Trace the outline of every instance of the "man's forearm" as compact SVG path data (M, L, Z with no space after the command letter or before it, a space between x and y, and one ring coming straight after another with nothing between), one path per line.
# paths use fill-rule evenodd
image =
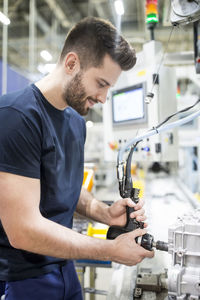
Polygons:
M80 234L70 229L49 220L41 216L35 222L30 225L27 225L27 227L21 228L20 234L17 235L15 239L11 241L13 247L35 253L45 255L61 258L68 259L89 259L110 260L112 255L112 242L93 238Z
M86 259L109 260L128 265L134 265L139 262L145 257L153 257L153 252L146 250L135 243L135 238L140 235L146 233L144 230L140 229L124 234L113 240L104 240L90 237L83 235L40 216L38 220L37 217L26 229L22 228L21 229L20 235L18 235L16 244L13 244L14 247L35 253L45 255L67 259Z
M78 204L76 210L80 214L99 222L109 225L110 225L109 208L109 206L102 202L97 200L91 193L86 190L87 189L82 188Z

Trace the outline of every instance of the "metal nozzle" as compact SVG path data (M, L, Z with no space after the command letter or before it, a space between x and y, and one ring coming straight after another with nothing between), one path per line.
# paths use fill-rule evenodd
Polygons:
M164 251L168 252L168 243L161 241L154 242L156 241L153 242L153 247L154 247L158 250Z

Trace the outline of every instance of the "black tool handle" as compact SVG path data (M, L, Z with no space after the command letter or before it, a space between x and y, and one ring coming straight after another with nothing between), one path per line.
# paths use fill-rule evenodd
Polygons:
M127 222L125 226L125 229L126 227L127 231L131 231L136 229L139 228L144 228L144 224L143 222L139 222L135 219L137 218L132 218L131 219L130 214L136 210L132 207L127 206L126 209L127 218ZM139 194L140 190L136 188L132 188L130 198L131 198L133 202L137 204L139 201Z
M144 224L143 222L139 222L135 219L137 218L130 218L130 214L135 211L133 207L126 206L126 212L127 220L126 224L124 227L114 226L109 227L109 229L107 233L107 239L115 239L118 235L132 231L138 228L144 228ZM138 194L139 196L139 189L132 188L130 193L126 192L123 194L123 198L131 198L134 203L138 203L139 199Z

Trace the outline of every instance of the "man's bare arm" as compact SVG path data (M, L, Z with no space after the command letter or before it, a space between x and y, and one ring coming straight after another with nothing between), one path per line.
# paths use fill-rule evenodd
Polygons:
M110 225L109 212L109 206L104 203L101 201L96 200L96 198L89 192L83 187L82 187L79 200L76 209L76 211L80 214L87 217L99 222Z
M143 200L141 200L136 206L132 200L128 198L119 200L111 206L109 206L101 201L97 200L94 196L83 187L82 188L76 211L80 214L99 222L109 225L115 225L124 226L126 222L126 206L134 207L135 212L131 214L131 217L136 217L137 221L143 221L147 218L144 215L144 209L142 208L143 204Z
M140 261L146 256L150 257L154 255L137 245L134 236L144 234L143 229L129 236L129 234L124 237L120 237L112 241L101 240L85 236L49 220L42 216L39 209L40 197L40 182L39 180L2 172L0 172L0 217L5 231L12 246L16 248L39 254L68 259L86 258L104 260L110 260L130 265L135 264Z

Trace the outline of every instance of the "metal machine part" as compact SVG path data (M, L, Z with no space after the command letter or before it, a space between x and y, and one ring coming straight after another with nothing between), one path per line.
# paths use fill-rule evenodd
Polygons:
M182 300L184 299L183 295L177 292L182 289L183 281L185 281L185 286L189 286L195 277L194 270L196 267L196 278L200 277L198 273L199 264L198 260L200 256L193 257L194 261L194 267L189 269L194 273L189 272L188 266L190 265L187 259L182 268L179 265L179 269L183 270L184 266L186 270L182 272L178 280L174 282L174 272L176 277L174 262L172 264L172 249L176 249L176 238L173 243L170 241L169 253L165 251L156 251L155 256L151 259L144 259L138 266L128 267L117 264L113 266L118 270L113 271L112 281L109 288L109 292L107 298L109 300L138 300ZM145 195L148 200L146 203L146 210L148 213L148 221L151 232L155 233L155 240L168 240L168 228L175 228L171 224L177 224L177 218L185 213L186 213L199 205L195 197L192 198L191 192L182 184L180 180L175 177L169 177L168 175L161 178L157 175L153 177L150 175L147 181L146 186ZM189 239L193 239L193 233L200 232L198 222L189 234L191 237L187 236L187 243L190 243ZM160 285L160 280L156 282L156 278L161 278L163 287L161 292L155 291L154 285ZM200 253L198 250L200 248L198 235L195 234L195 238L197 245L193 243L193 247ZM175 285L175 290L174 295L170 295L172 291L169 285L169 298L168 295L168 279L169 278L170 285ZM193 295L188 294L185 299L191 300ZM189 277L181 277L186 273L192 275ZM137 298L134 294L136 288L138 288L137 293ZM200 299L199 295L192 298L195 299ZM194 291L194 283L191 287ZM143 276L140 279L139 273ZM187 258L192 260L192 256ZM166 277L169 269L168 278ZM165 277L161 276L165 273ZM179 294L179 298L175 296ZM150 281L152 284L152 290L151 287ZM139 278L141 281L137 282Z
M176 25L181 24L183 25L188 24L197 20L200 19L200 1L198 0L171 0L171 4L172 8L171 13L171 23L176 26Z
M135 288L133 292L133 295L134 299L149 300L166 299L167 293L167 273L153 274L151 269L144 269L140 268L138 273L137 276Z
M169 253L172 254L172 265L168 271L168 291L169 299L184 300L188 299L189 300L200 299L200 209L197 209L192 212L185 214L182 218L178 218L177 222L170 227L168 232L169 248Z
M148 250L151 251L154 249L152 248L156 248L157 250L164 251L168 252L168 243L161 241L154 241L154 237L150 234L148 233L136 239L136 241L139 245Z

